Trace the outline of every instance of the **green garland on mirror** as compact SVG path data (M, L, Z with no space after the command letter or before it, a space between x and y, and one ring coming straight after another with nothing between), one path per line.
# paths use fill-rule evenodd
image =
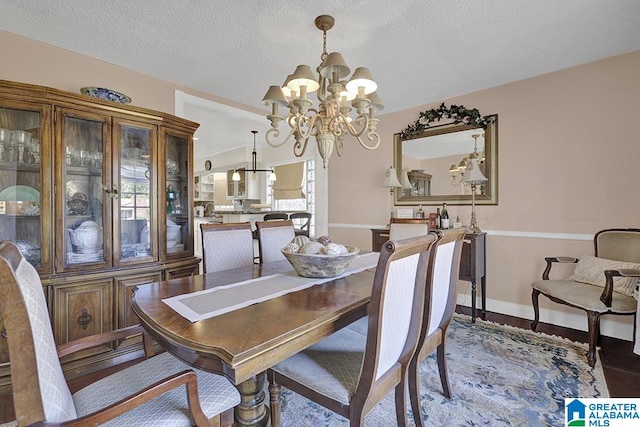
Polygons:
M409 125L400 133L403 138L409 137L415 134L423 132L427 128L429 128L431 123L445 119L453 119L452 124L462 123L464 124L475 125L485 128L492 122L491 116L482 116L477 108L468 109L462 105L456 105L452 104L448 109L444 102L436 109L431 109L419 113L419 119L414 123Z

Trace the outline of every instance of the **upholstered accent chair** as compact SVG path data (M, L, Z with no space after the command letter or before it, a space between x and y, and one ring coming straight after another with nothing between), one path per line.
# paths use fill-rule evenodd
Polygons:
M440 380L444 394L447 398L451 398L451 391L449 383L446 359L446 334L454 312L456 304L457 288L463 239L468 230L465 227L440 231L434 231L439 237L431 250L432 261L427 272L425 305L421 330L417 350L409 365L409 394L415 422L418 427L423 426L420 401L419 378L419 364L436 350Z
M279 261L287 259L282 255L281 250L295 238L295 234L293 222L289 219L278 221L256 221L256 227L258 236L258 240L260 263Z
M555 302L583 310L587 313L589 349L587 355L587 360L590 366L594 366L597 359L597 346L599 341L600 317L607 314L622 315L636 315L638 303L632 294L636 291L640 274L640 229L607 229L597 232L594 236L594 256L584 256L579 259L571 257L546 257L546 266L541 280L533 283L532 298L534 317L531 328L535 331L539 322L539 294L544 295ZM550 279L550 271L554 263L575 263L576 265L571 276L567 280Z
M209 223L200 225L201 229L203 250L203 273L209 273L252 265L254 262L254 256L253 233L249 222L241 223Z
M432 234L401 241L388 241L383 246L374 276L366 336L349 328L344 328L268 370L272 425L276 427L280 426L280 411L281 385L349 419L351 426L362 426L367 413L391 391L395 389L395 401L397 426L407 425L406 396L408 363L416 350L420 329L420 322L424 303L426 275L430 250L437 237Z
M234 386L224 377L195 370L167 353L159 354L97 381L78 391L72 395L65 380L59 358L77 351L116 341L143 331L137 326L77 340L56 347L50 322L42 284L35 268L27 262L13 242L3 240L0 244L0 310L6 332L9 351L16 421L19 426L45 422L57 424L74 425L154 426L231 425L233 421L233 409L240 401L240 395ZM151 348L150 339L145 339L145 351Z
M295 229L295 235L303 235L309 237L309 231L310 223L312 215L311 213L303 212L297 212L289 214L289 219L293 221Z
M428 224L429 219L391 218L389 228L389 240L400 240L416 236L428 234L429 230Z

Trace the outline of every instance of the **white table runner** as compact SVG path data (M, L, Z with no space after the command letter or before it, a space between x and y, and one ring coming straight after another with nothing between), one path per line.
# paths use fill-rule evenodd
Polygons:
M190 321L195 322L233 311L244 307L316 285L327 282L372 268L377 266L379 253L369 253L355 257L342 275L331 278L307 278L299 276L293 271L281 274L276 274L221 286L210 289L163 299L165 303L178 313Z

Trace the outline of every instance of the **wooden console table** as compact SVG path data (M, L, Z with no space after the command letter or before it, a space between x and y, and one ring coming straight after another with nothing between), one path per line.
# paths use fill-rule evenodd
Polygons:
M480 283L482 303L482 314L486 314L486 233L481 232L479 233L469 233L465 235L462 251L460 268L459 279L471 282L472 286L472 322L475 322L477 312L476 307L477 284ZM389 238L389 229L371 229L372 235L372 250L379 252L382 246Z

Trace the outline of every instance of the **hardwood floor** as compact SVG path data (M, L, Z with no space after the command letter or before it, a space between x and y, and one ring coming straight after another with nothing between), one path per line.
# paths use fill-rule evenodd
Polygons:
M609 393L611 397L640 397L640 356L633 354L633 342L607 337L602 337L601 346L598 356L602 364ZM579 342L587 342L587 332L555 326L544 323L540 323L537 331L564 337ZM75 378L68 383L70 388L73 393L96 379L134 363L136 360L91 374ZM530 329L530 320L508 316L496 313L489 312L479 317L483 319L525 329ZM0 423L11 421L13 417L13 412L11 396L0 396ZM467 307L458 307L456 311L460 313L470 315L471 309Z

